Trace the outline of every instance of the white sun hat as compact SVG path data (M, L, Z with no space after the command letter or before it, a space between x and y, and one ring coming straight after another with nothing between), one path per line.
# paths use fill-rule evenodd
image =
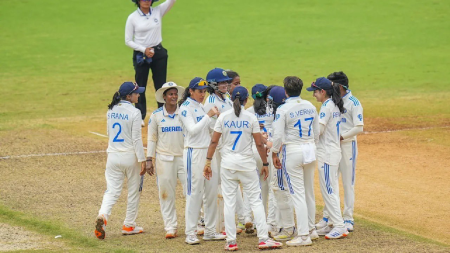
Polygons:
M164 84L163 85L160 89L156 90L155 97L158 103L165 103L164 98L163 100L163 95L165 91L172 88L176 88L178 91L178 95L180 99L182 95L185 90L185 88L178 86L177 85L175 82L168 82Z

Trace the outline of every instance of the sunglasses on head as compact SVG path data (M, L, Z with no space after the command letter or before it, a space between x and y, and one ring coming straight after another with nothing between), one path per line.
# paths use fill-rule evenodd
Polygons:
M138 89L140 87L136 84L138 83L133 83L134 85L134 87L132 91L130 91L128 95L129 95Z
M154 0L139 0L142 2L152 2Z
M202 80L197 83L195 84L198 86L207 86L208 84L208 82L204 80Z
M312 82L311 86L321 90L323 89L318 86L314 84L316 83L315 82Z

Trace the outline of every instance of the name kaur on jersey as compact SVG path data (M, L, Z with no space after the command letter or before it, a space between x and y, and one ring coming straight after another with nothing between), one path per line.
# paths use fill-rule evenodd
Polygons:
M313 109L304 109L294 112L292 112L288 115L290 115L290 118L298 117L302 115L310 115L315 113L315 110Z
M108 119L114 119L125 120L129 120L128 115L128 114L117 113L111 112L113 113L108 113Z
M226 120L228 121L224 121L224 127L231 128L249 128L249 121L234 121Z

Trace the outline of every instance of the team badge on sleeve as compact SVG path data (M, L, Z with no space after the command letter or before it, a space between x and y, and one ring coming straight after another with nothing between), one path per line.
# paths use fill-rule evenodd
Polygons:
M321 112L320 115L320 119L324 118L325 117L325 113L323 112Z
M183 111L182 111L181 115L182 113L182 116L186 117L187 113L187 111L185 110Z
M358 116L357 116L361 122L363 119L363 118L362 114L358 114Z

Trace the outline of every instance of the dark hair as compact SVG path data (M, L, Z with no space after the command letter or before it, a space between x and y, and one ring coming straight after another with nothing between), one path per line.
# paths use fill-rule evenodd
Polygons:
M179 107L180 106L186 101L189 96L190 98L190 88L186 88L183 94L181 99L178 103Z
M208 85L208 88L207 86L206 91L210 94L214 94L215 92L214 88L212 88L212 87Z
M230 82L228 83L231 83L234 79L234 78L239 76L240 75L236 72L232 70L226 70L227 76L232 79L228 81Z
M136 5L139 9L140 7L140 0L133 0L133 3L134 1ZM154 1L152 1L151 6L153 5Z
M120 96L120 94L118 90L117 92L115 92L113 96L112 101L108 106L108 109L111 110L112 110L114 106L118 104L122 99L126 99L126 95L124 96Z
M349 87L349 81L347 75L342 71L338 71L340 72L334 72L328 75L327 78L328 79L335 83L337 83L341 85L346 89L350 88Z
M328 90L325 90L327 95L327 96L331 97L331 98L334 103L339 109L340 113L344 113L345 108L343 106L343 101L341 97L340 86L340 84L336 83L332 83L332 89Z
M303 83L301 79L295 76L288 76L284 79L283 84L284 82L284 88L287 94L291 97L299 96L301 94L302 86L303 88Z
M267 103L266 99L267 99L269 87L266 90L262 92L262 96L261 97L257 97L257 96L254 98L253 107L255 111L258 115L264 115L267 113L266 106L267 108Z
M243 100L239 100L241 99L239 95L236 95L236 97L234 101L233 100L233 105L234 111L236 116L239 117L242 109L241 106L242 106L244 101L245 101L245 99Z

